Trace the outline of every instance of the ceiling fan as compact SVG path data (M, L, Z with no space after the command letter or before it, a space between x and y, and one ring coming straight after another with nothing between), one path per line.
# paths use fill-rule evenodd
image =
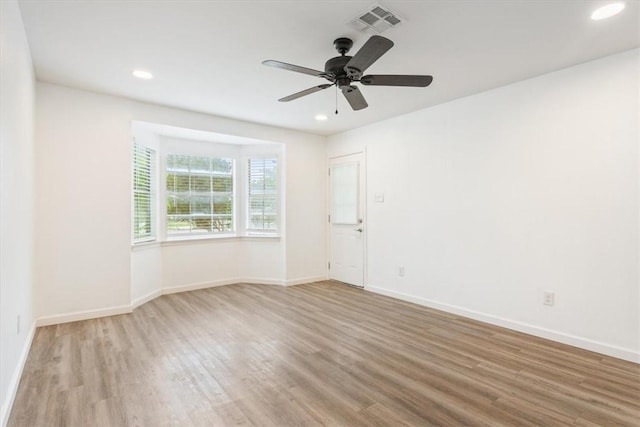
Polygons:
M358 82L364 85L379 86L398 86L425 87L432 83L433 77L429 75L363 75L364 71L368 68L390 49L394 45L392 41L384 37L375 35L370 38L354 56L345 56L354 43L350 38L339 38L334 41L334 46L341 55L330 59L325 63L324 72L274 60L265 60L261 64L323 78L330 82L307 89L279 99L280 102L287 102L328 88L335 85L341 90L353 110L365 109L368 105L359 88L352 83Z

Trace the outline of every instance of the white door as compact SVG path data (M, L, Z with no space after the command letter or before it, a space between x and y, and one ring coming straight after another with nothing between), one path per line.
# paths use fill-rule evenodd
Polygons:
M363 153L359 153L330 159L329 179L330 197L330 210L329 217L330 235L329 278L360 287L364 286L364 178Z

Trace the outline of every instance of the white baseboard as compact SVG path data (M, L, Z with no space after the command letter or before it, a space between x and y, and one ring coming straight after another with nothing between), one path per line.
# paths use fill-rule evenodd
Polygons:
M292 286L304 284L311 283L328 280L328 276L324 275L325 276L305 277L307 278L291 279L287 280L284 282L285 286Z
M109 316L131 313L132 309L132 305L123 305L125 306L120 306L89 310L75 312L63 314L59 314L41 317L36 320L36 327L46 326L71 322L86 320Z
M29 333L25 342L16 367L10 381L5 400L0 409L0 426L5 427L7 424L20 381L34 337L36 328L36 322L33 321Z
M277 279L251 278L245 278L239 283L262 284L269 285L292 286L310 283L327 280L327 276L316 276L312 277L285 280Z
M196 290L209 288L212 287L222 286L239 283L243 283L243 279L239 278L232 278L230 279L225 279L214 281L201 282L197 283L170 287L164 287L161 292L163 295Z
M134 309L158 297L162 295L162 291L161 289L157 289L147 294L132 300L131 304L131 308Z
M259 284L270 285L275 285L284 286L285 284L284 280L278 279L256 278L243 278L236 282L237 283Z
M548 329L525 323L504 318L436 301L402 293L383 288L367 285L365 290L447 312L502 327L584 349L617 358L636 363L640 363L640 352L625 348L565 333Z
M271 285L290 286L327 280L327 276L315 276L311 277L287 280L253 277L238 277L236 278L190 284L171 287L166 287L161 290L162 295L181 292L196 290L241 283Z

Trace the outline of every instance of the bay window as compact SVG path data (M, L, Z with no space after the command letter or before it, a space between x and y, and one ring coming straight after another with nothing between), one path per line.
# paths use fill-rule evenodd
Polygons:
M280 144L258 144L254 145L215 143L160 137L155 139L142 132L133 145L132 220L132 244L154 241L187 241L197 239L252 236L257 237L277 237L280 231L281 188L279 159L282 148Z

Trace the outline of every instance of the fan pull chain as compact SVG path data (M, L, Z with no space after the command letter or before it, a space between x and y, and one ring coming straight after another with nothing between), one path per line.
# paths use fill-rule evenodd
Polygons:
M337 102L338 96L338 88L336 84L335 98L335 102L336 106L335 114L338 115L338 100Z

